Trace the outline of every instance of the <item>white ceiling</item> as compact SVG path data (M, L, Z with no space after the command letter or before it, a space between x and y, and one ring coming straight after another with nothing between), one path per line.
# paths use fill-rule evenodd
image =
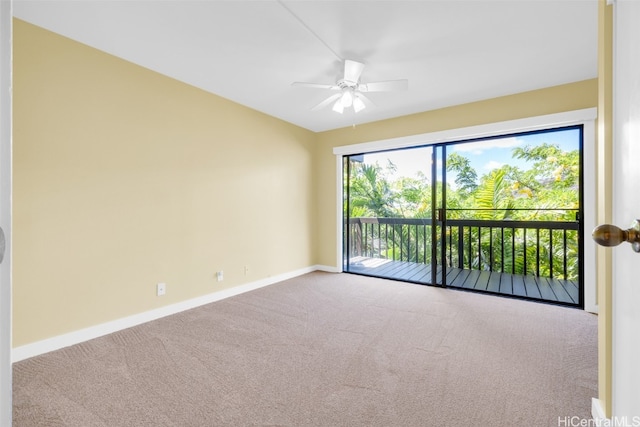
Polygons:
M452 0L372 1L174 0L170 1L76 0L14 0L14 16L163 74L313 131L322 131L425 111L530 90L597 77L597 0ZM310 109L332 93L318 89L290 86L294 80L333 84L342 74L341 59L353 59L367 64L360 79L364 82L407 78L410 90L403 92L367 94L376 105L356 114L349 110L341 115L328 108L316 112Z

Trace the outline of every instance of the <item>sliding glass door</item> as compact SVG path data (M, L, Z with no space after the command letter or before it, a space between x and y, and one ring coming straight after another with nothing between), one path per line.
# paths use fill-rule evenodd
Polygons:
M399 150L344 156L344 271L417 283L466 289L575 305L583 305L582 286L582 126L564 128L438 144Z
M344 156L344 271L426 284L442 284L446 270L442 268L442 251L437 248L444 235L444 229L441 225L445 192L442 179L445 175L442 161L445 147L430 146L405 150Z

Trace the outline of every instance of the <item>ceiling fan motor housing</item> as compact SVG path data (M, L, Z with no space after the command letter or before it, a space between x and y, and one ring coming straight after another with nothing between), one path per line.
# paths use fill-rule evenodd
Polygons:
M337 81L337 85L342 89L350 88L351 89L356 90L359 85L359 82L354 82L349 80L343 79L341 79Z

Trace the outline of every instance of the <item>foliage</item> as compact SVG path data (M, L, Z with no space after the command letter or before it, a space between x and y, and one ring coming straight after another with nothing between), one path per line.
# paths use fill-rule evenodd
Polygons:
M452 172L457 172L455 183L457 184L459 191L467 195L473 193L477 188L477 173L471 166L469 159L453 151L448 157L446 167L447 171Z
M468 158L456 152L449 153L445 169L456 176L453 180L448 179L446 191L447 219L465 219L510 221L575 221L579 202L579 150L565 152L556 145L546 143L534 146L527 145L512 149L512 158L526 160L529 166L526 170L512 165L504 165L479 177ZM543 230L536 237L540 242L538 254L535 245L527 243L525 264L523 231L505 228L504 235L496 235L497 230L470 228L465 238L473 242L471 251L466 250L461 256L466 267L498 271L545 275L549 277L552 264L554 277L577 279L577 255L578 251L577 232L567 231L568 248L564 246L565 238L561 230L554 232ZM396 166L390 161L385 165L351 162L349 213L350 218L432 218L432 188L430 180L423 174L413 177L398 176ZM395 224L391 234L387 228L385 236L375 236L376 230L371 231L378 245L377 256L422 262L431 262L430 244L421 247L419 242L431 239L430 227L414 228ZM453 244L446 263L454 264L458 257L456 246ZM446 230L445 238L453 242L458 240L457 229ZM498 252L491 241L504 241ZM568 271L564 275L565 252ZM531 229L527 242L533 235Z

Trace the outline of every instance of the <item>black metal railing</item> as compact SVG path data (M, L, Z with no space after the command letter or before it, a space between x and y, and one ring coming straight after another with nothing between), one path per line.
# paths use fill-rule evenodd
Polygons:
M352 218L349 222L347 243L349 257L360 256L430 264L434 259L437 264L455 268L472 269L572 280L577 280L579 268L579 222L562 220L521 221L515 220L449 219L443 223L436 221L434 234L432 219L414 218ZM432 245L434 235L436 239L436 245ZM441 244L444 237L444 252Z

